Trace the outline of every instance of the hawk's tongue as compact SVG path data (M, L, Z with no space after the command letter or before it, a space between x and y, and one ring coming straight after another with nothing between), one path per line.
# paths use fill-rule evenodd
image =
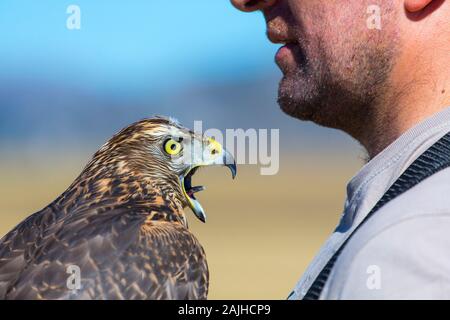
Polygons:
M205 187L203 186L196 186L191 188L192 193L195 193L205 190Z
M196 187L191 187L187 193L188 193L189 197L194 198L195 200L194 193L196 193L204 190L206 188L203 186L194 186Z

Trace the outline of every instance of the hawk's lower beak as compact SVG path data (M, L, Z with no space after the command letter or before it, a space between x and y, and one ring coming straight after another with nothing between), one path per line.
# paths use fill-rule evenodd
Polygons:
M206 219L206 215L204 209L196 198L194 194L205 189L203 186L192 186L192 177L195 173L199 167L219 165L228 167L232 174L232 178L234 179L237 173L236 163L232 155L228 151L224 149L220 149L220 154L217 154L219 151L212 152L212 156L208 159L198 164L193 164L186 172L181 178L181 183L183 191L189 206L198 219L205 223Z

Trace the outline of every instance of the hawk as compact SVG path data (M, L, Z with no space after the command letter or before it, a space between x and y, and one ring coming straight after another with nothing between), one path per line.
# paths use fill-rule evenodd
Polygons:
M113 136L94 156L81 173L63 194L45 208L27 218L0 240L0 299L207 299L209 276L204 250L199 242L188 229L184 208L189 207L200 220L205 221L205 212L194 194L202 190L203 186L192 186L192 177L199 167L214 165L224 165L230 167L234 179L236 172L235 160L217 141L186 129L173 119L158 117L134 123Z

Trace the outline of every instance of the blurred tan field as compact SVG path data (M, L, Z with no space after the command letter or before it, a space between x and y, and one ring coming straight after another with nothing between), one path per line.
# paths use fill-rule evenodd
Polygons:
M208 168L200 171L194 178L194 184L206 185L207 189L198 196L208 216L206 224L199 223L189 210L188 217L191 228L205 248L210 266L210 299L285 299L323 242L332 231L339 220L345 197L345 185L362 164L356 155L334 154L282 155L279 174L272 176L260 176L258 166L239 166L237 179L233 181L226 168ZM28 215L42 208L62 192L79 173L89 157L88 153L81 155L69 155L65 154L42 157L25 157L2 161L0 165L0 232L2 236Z

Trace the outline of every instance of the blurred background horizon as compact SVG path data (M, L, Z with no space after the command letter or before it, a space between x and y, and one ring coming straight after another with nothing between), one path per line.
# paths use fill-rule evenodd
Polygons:
M5 0L0 3L0 30L2 42L0 49L0 192L0 238L30 213L36 212L62 193L80 172L91 156L109 137L123 127L137 120L154 115L174 116L186 127L192 127L195 120L203 120L203 128L280 129L280 172L274 176L260 176L258 166L240 166L237 180L233 182L220 170L204 170L197 178L209 188L199 196L208 214L208 223L199 224L189 212L188 217L193 231L205 247L211 271L210 299L284 299L321 245L339 220L345 198L345 186L362 164L363 152L356 142L341 132L298 121L282 113L276 102L278 81L282 75L273 61L278 46L271 44L265 36L265 24L262 15L240 13L227 1L198 0L194 2L179 0L169 2L136 0L132 2L99 0L58 1ZM81 9L81 30L70 30L66 27L67 7L74 4Z

